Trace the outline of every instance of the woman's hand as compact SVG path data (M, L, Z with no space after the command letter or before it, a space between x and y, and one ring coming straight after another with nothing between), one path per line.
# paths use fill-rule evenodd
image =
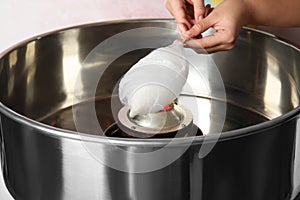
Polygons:
M236 39L242 26L247 24L248 20L248 11L247 6L242 0L238 1L234 0L226 0L215 8L207 17L202 20L198 21L191 29L184 33L185 37L192 38L186 42L186 46L194 49L196 52L203 53L203 52L212 53L217 51L228 50L233 48ZM203 32L209 28L214 28L216 32L211 35L198 39L197 37Z
M195 24L201 20L202 20L205 15L206 10L207 10L204 5L204 0L167 0L166 7L169 11L174 17L177 23L179 28L182 33L188 30Z
M198 52L206 52L210 53L224 50L228 50L234 47L235 41L242 26L249 24L273 26L300 26L300 17L299 13L300 5L300 0L230 0L225 0L213 10L204 6L203 0L168 0L166 5L168 9L177 21L178 26L185 38L192 38L186 42L186 46L192 48ZM202 38L201 33L207 30L209 28L214 28L216 32L211 35Z

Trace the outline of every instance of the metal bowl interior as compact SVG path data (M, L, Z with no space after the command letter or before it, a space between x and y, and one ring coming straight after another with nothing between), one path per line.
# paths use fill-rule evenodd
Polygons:
M161 32L157 30L140 33L136 31L122 39L129 41L133 39L137 44L144 41L155 41L154 46L165 46L171 44L177 38L175 22L169 20L134 20L103 23L80 26L58 31L35 38L20 44L3 54L0 60L0 95L1 109L20 114L23 120L29 119L39 122L35 126L54 127L70 131L69 134L75 134L77 130L74 120L74 113L80 113L87 117L79 123L86 124L86 129L79 131L101 137L104 133L98 130L98 124L103 131L117 121L113 116L122 106L118 99L117 86L120 79L127 70L141 58L148 54L153 48L134 49L119 56L111 63L112 52L119 50L117 46L111 46L111 50L103 49L103 52L98 52L97 62L88 62L87 58L95 47L115 35L129 30L147 27L152 28L162 28ZM285 119L297 111L300 95L298 87L300 83L300 55L298 49L270 35L250 29L244 28L237 39L236 46L233 50L209 55L199 55L199 59L206 57L214 62L201 63L202 76L206 76L211 89L215 91L221 90L214 83L214 79L209 77L213 66L217 67L222 79L226 93L226 98L221 98L200 90L195 96L200 106L199 114L202 119L196 124L206 135L216 133L215 127L222 125L222 134L226 135L245 128L271 125L272 121ZM97 119L97 125L91 119L91 114L84 109L90 101L94 102ZM97 83L96 91L92 90L93 81L89 77L99 69L103 72ZM191 70L189 77L193 85L198 87L201 83ZM226 113L224 127L218 110L225 105ZM80 81L80 87L74 87ZM76 105L73 98L77 98Z

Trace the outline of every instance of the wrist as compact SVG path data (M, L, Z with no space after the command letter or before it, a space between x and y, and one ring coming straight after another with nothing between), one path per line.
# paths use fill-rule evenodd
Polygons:
M230 19L236 22L236 24L237 28L241 28L243 26L253 23L252 8L252 7L248 1L250 0L224 0L222 7L229 11L231 14L232 19Z
M242 1L244 9L245 15L245 24L243 25L255 24L255 25L260 23L257 20L257 9L256 11L257 5L255 4L259 3L259 2L255 0L256 1L250 0L236 0L238 1Z

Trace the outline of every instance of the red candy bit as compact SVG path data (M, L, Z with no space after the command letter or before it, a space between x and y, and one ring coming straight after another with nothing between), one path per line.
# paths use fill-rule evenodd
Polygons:
M170 104L165 107L164 107L163 111L168 111L174 108L174 104L172 103Z

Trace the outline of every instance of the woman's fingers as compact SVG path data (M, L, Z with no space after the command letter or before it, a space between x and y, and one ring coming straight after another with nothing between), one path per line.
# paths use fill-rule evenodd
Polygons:
M199 21L195 24L194 24L192 28L185 33L186 36L190 38L191 38L195 37L214 25L214 21L211 20L214 19L210 17L210 15L208 16L202 20Z
M198 22L204 18L205 12L206 8L205 10L204 0L193 0L194 12L194 17L196 22Z
M193 49L196 53L203 54L207 54L214 53L216 52L229 50L233 48L233 46L223 45L225 44L219 44L221 45L216 45L216 46L204 49L202 48L196 47L198 48L193 48Z
M233 45L227 45L221 44L223 45L218 45L214 47L208 48L205 50L208 54L217 52L222 51L226 51L231 49L235 46Z
M186 5L185 6L185 1L181 0L168 0L166 4L166 7L169 11L174 17L178 25L179 24L184 24L189 30L192 26L188 19Z
M171 13L173 13L178 24L185 25L181 29L182 37L190 39L190 40L186 42L186 46L194 49L199 52L199 51L205 53L205 51L209 53L224 50L228 50L233 48L235 40L238 35L240 29L244 25L249 21L249 14L245 6L245 2L241 1L231 1L227 0L218 5L216 8L212 9L210 5L204 7L203 0L168 0ZM201 38L202 33L209 29L209 28L213 28L217 31L214 34ZM186 28L189 30L185 32ZM204 18L201 20L201 16ZM190 28L188 27L193 26Z
M184 34L188 29L185 24L177 24L177 27L180 34L181 35L183 36Z
M229 32L230 31L222 30L218 30L218 31L211 35L198 39L192 39L186 42L186 46L193 49L197 52L202 51L200 52L205 52L210 53L215 52L221 50L228 50L233 48L234 46L235 39L234 35Z
M237 23L233 20L240 20L244 21L239 17L243 15L243 11L239 11L239 5L234 5L229 1L221 4L213 10L210 5L204 7L203 0L168 0L166 6L171 13L174 17L178 25L179 31L184 39L190 38L190 40L186 42L186 46L191 48L200 53L212 53L217 51L226 50L232 49L234 45L235 40L239 30L243 23ZM210 28L214 28L217 31L211 35L204 37L203 38L201 34ZM231 9L236 12L224 12L224 10L229 10Z

